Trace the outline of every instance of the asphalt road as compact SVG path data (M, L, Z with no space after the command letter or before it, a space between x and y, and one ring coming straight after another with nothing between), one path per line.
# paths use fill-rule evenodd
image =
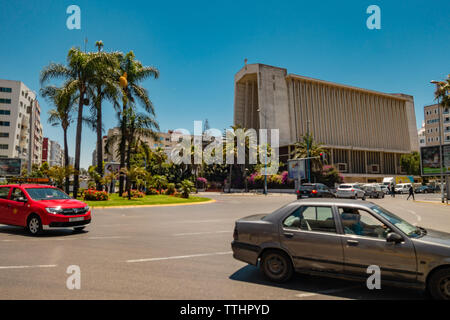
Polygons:
M297 275L287 284L279 285L265 281L258 269L232 259L230 246L235 219L257 213L268 213L296 198L292 195L249 195L211 195L217 201L213 203L183 206L119 209L94 209L93 222L84 233L74 233L69 229L48 232L37 238L31 237L21 228L0 225L0 299L422 299L426 297L423 293L411 290L385 287L380 290L369 290L362 284L324 278ZM411 222L424 227L450 232L450 207L438 204L406 201L406 196L374 200ZM66 272L69 265L78 265L81 271L81 290L68 290L65 282L69 276Z

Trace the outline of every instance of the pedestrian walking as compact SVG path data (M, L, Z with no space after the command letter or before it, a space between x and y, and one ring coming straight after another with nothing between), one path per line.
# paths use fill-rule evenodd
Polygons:
M411 196L412 196L412 197L415 202L414 191L412 185L411 185L409 189L409 196L407 198L408 201Z

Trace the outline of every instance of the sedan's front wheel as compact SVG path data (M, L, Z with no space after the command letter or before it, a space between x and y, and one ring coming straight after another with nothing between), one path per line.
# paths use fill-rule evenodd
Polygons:
M284 253L280 251L271 250L264 253L261 260L261 269L264 275L270 280L276 282L284 282L288 280L292 277L293 273L293 267L290 258Z
M28 219L27 228L29 232L33 235L39 235L42 231L42 224L40 219L39 216L35 215L33 215Z
M442 269L437 271L432 274L428 282L427 287L429 292L434 299L441 300L450 300L450 268L445 268L447 269Z

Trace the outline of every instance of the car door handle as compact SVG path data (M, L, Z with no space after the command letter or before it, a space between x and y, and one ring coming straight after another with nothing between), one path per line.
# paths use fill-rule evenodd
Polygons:
M356 246L360 243L356 240L347 240L347 244L350 246Z
M284 236L287 238L291 238L295 235L292 233L284 233Z

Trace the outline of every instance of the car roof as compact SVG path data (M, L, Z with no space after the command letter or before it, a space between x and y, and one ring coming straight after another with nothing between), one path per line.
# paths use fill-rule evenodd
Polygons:
M1 185L0 187L14 187L31 188L56 188L53 186L48 185L32 184L10 184L8 185Z
M297 203L304 204L323 204L340 205L342 204L351 205L365 206L368 207L374 204L371 202L360 200L347 199L331 198L306 198L304 199L300 199L293 202L294 205L294 203L299 204Z

